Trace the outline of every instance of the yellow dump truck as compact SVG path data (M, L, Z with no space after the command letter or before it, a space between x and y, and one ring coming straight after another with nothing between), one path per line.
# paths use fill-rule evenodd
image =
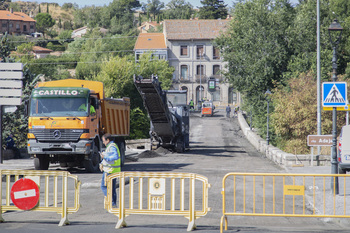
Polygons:
M102 82L71 79L62 80L39 83L35 89L33 89L28 107L29 116L28 123L28 153L34 156L34 165L36 170L47 170L50 163L58 163L63 167L84 167L89 172L95 172L99 171L100 156L99 151L103 150L102 135L106 133L110 133L119 147L121 156L121 163L124 164L125 156L125 142L124 137L129 135L130 129L130 99L126 97L121 99L105 98L103 83Z

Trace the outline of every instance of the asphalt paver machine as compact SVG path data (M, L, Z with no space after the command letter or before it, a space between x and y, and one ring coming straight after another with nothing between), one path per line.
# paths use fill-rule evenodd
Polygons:
M170 90L166 91L162 90L160 80L159 82L157 75L147 79L140 76L134 76L134 83L143 99L144 105L149 115L151 123L150 135L151 139L151 149L154 150L160 147L171 149L179 153L183 152L189 148L189 107L187 104L187 91L179 90Z

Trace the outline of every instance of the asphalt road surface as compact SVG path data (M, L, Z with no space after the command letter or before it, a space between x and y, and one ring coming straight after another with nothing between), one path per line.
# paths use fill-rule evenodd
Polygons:
M226 118L224 112L217 111L213 117L205 117L201 118L195 113L191 115L190 124L190 150L182 154L174 153L160 149L155 152L146 151L137 156L130 158L123 169L125 171L144 171L151 172L158 171L196 173L208 177L211 187L209 191L209 206L211 210L207 215L196 220L197 232L209 233L219 232L220 220L222 213L222 180L225 174L233 172L285 173L285 171L267 159L250 145L243 135L235 118ZM123 232L127 233L136 232L153 233L170 232L186 232L188 221L185 217L173 216L133 215L126 218L128 227L121 229L114 229L118 219L103 208L103 197L100 187L101 174L90 174L78 169L73 169L69 172L77 175L82 182L82 186L80 198L82 205L78 212L68 216L71 225L58 227L60 216L54 213L33 212L29 211L4 213L3 217L6 222L0 224L0 232L26 232L30 233L43 232L77 232ZM269 233L286 232L348 232L349 224L341 225L335 220L312 218L260 217L228 217L228 232L252 233L265 232ZM28 160L28 167L32 165L32 161ZM61 168L50 166L53 170Z

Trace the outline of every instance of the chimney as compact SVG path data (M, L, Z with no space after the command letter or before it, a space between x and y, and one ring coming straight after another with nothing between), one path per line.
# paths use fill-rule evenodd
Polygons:
M13 8L10 8L10 12L13 13Z

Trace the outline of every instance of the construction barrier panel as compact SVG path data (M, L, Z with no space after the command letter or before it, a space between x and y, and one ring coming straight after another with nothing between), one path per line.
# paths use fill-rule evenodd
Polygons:
M52 171L18 170L0 170L0 192L1 196L0 209L0 222L5 222L1 214L7 211L20 211L25 210L47 212L55 212L62 216L58 226L69 225L68 214L77 212L80 206L79 200L80 186L81 183L76 176L72 175L66 171ZM68 207L69 204L73 207Z
M350 206L346 204L350 202L350 185L346 186L350 179L350 175L326 174L283 174L261 173L228 173L223 178L222 189L223 213L220 223L220 232L222 233L224 224L226 231L228 225L227 216L258 216L281 217L301 217L346 218L350 218Z
M195 219L206 215L210 209L208 206L208 190L210 186L206 177L197 174L189 173L136 172L121 172L112 174L107 177L107 196L105 200L105 208L109 212L115 214L119 219L117 223L116 228L126 227L125 217L129 215L134 214L161 215L166 215L183 216L189 219L187 231L191 231L196 228ZM117 191L117 206L112 206L112 179L116 179L117 187L119 184L119 195ZM201 203L196 202L196 200L201 200Z

